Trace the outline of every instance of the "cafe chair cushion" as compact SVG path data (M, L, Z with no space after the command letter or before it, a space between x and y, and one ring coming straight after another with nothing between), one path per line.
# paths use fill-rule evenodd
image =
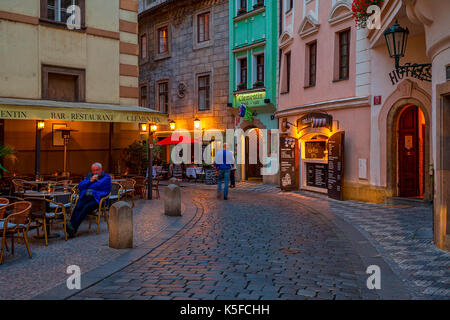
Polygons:
M7 229L12 229L17 227L24 228L27 226L23 224L21 224L17 225L13 223L8 223L7 225ZM4 221L0 221L0 230L3 230L4 228Z

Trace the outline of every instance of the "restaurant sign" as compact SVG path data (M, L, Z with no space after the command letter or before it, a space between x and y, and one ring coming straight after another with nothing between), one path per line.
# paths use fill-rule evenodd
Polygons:
M0 119L31 120L49 120L72 121L110 122L123 122L140 123L145 122L158 123L162 124L167 123L167 116L162 114L128 111L91 109L71 108L58 108L40 107L0 105Z
M302 130L309 127L316 128L325 127L331 130L332 126L332 116L325 113L313 112L311 112L302 117L297 120L297 131L298 133Z
M236 94L236 106L239 106L243 104L247 106L248 107L253 107L265 105L266 92L265 91L261 91L259 92L254 92L242 94Z

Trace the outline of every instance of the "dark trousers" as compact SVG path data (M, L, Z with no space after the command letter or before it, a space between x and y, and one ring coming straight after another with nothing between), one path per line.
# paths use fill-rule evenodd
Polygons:
M235 187L235 171L237 170L230 170L230 185L231 187Z
M78 200L77 204L72 213L71 221L70 222L75 231L77 230L81 223L88 214L92 212L96 209L98 209L98 204L94 197L90 196L84 196L84 197Z

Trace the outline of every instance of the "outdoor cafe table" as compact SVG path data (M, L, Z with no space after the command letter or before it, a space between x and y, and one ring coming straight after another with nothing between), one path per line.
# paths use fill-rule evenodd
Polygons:
M48 199L52 200L55 196L62 195L70 195L71 193L72 192L57 191L53 192L43 191L42 192L34 191L27 190L24 196L26 197L37 198ZM52 234L50 232L50 226L47 222L46 228L47 226L47 237L48 239L55 238L59 237L60 235L56 233ZM44 238L44 236L40 236L40 237L35 236L35 238L42 239ZM45 214L48 210L47 209L44 213L45 216Z

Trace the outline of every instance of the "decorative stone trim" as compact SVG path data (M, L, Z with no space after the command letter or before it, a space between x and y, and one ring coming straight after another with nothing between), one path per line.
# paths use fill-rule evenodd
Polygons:
M340 0L336 2L331 11L328 18L328 22L332 25L334 25L347 20L351 18L352 17L352 13L351 4L350 4L345 0Z
M298 32L300 36L300 37L304 38L308 36L317 32L318 32L320 25L318 21L313 17L309 14L303 19Z

